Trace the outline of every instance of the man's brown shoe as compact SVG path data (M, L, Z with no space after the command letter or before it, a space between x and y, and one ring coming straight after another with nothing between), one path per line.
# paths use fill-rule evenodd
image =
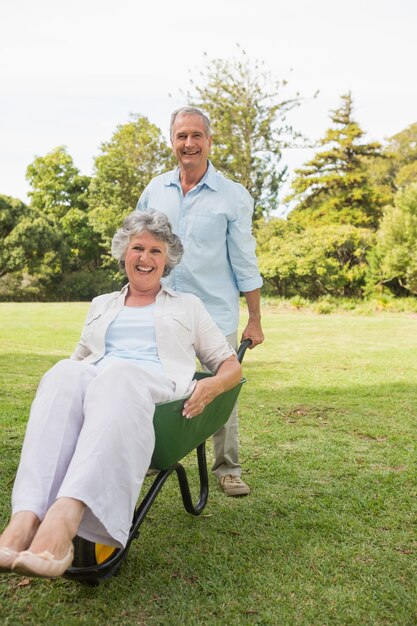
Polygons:
M241 480L239 476L233 475L226 475L219 478L219 483L222 489L226 496L239 496L248 495L250 492L250 487Z

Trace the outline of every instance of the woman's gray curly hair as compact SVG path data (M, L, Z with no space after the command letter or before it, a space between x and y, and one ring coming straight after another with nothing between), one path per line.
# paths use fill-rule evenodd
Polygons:
M145 211L134 211L126 217L121 228L117 230L112 240L111 253L117 260L121 269L125 269L124 257L130 240L132 236L138 235L144 231L151 233L157 239L167 244L166 247L167 258L164 271L163 276L167 276L170 272L181 260L183 253L183 247L180 238L172 232L171 224L165 214L151 209Z

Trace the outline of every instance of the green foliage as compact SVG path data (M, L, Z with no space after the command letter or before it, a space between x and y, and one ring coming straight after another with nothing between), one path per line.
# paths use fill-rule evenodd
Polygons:
M316 300L325 297L404 295L417 293L417 259L414 251L417 238L415 201L417 178L417 122L389 139L383 148L376 142L365 143L363 132L353 117L352 94L343 95L340 107L331 113L332 126L319 143L321 149L297 174L289 200L296 203L287 221L275 219L265 222L263 217L277 207L280 184L285 176L285 167L281 166L281 151L299 136L286 121L286 115L302 101L299 96L283 98L287 81L275 81L259 62L252 63L242 50L241 57L230 60L211 59L188 95L190 102L204 109L211 117L214 134L212 157L214 165L227 176L242 183L255 199L255 226L261 270L269 292L293 298L293 306L303 307L305 298L315 298L318 312L332 311L335 304ZM140 115L134 115L128 123L118 126L110 141L104 142L96 159L94 178L81 175L65 147L59 146L46 155L37 157L27 169L31 204L0 194L0 300L51 300L90 299L98 293L119 288L122 281L117 265L110 255L110 240L123 219L136 205L139 195L152 177L175 166L175 160L159 128ZM388 204L376 240L368 229L377 229L383 206Z
M377 243L371 261L371 284L385 284L398 293L398 287L410 293L417 294L417 182L402 190L397 192L394 198L394 204L386 207L377 236Z
M278 297L267 293L263 293L262 298L262 310L273 309L282 313L288 313L295 310L310 313L328 314L333 313L343 315L347 313L362 316L368 316L381 313L411 313L413 318L417 310L417 298L410 295L403 297L398 297L388 291L380 292L374 292L371 296L364 298L352 297L352 298L328 295L322 296L317 299L308 299L297 295L290 298ZM245 301L242 297L242 307Z
M102 153L96 160L95 176L90 185L90 178L80 174L66 148L62 146L41 157L37 157L27 170L27 178L31 186L29 194L31 201L30 209L12 198L0 197L0 226L3 236L3 245L0 252L0 299L7 300L37 299L42 300L90 299L98 293L120 287L120 278L116 262L109 255L110 240L125 214L133 209L142 190L153 176L173 165L173 157L158 128L138 115L128 124L119 127L110 142L102 144Z
M286 120L287 113L300 104L300 96L283 98L282 93L287 85L286 81L276 81L257 61L252 65L243 50L240 58L228 60L211 58L202 74L202 83L191 80L194 91L186 93L192 105L200 107L210 115L213 131L213 146L210 157L215 167L228 177L242 184L250 193L255 201L255 220L277 207L279 188L287 169L280 165L282 149L288 146L298 135Z
M18 223L20 219L29 213L29 209L27 205L21 201L12 197L0 194L0 239L3 241Z
M90 180L88 176L82 176L65 148L61 146L42 157L37 157L33 164L29 165L27 172L27 177L31 185L29 195L32 199L31 206L33 213L49 223L51 229L60 233L60 242L51 242L51 248L59 254L60 272L76 271L89 264L96 264L101 240L99 234L94 231L89 219L89 206L87 200L88 191Z
M305 228L281 219L275 218L267 222L256 231L258 250L259 268L269 287L275 294L286 297L297 296L303 298L316 298L327 294L337 296L362 296L367 269L366 255L373 242L373 232L367 229L361 229L351 225L329 225Z
M64 146L59 146L43 157L38 157L28 167L26 176L31 188L29 195L32 208L57 219L64 217L70 208L77 208L83 211L87 211L87 194L90 177L81 175L79 171L74 165L73 160Z
M89 299L98 293L103 283L98 262L94 260L94 256L99 254L97 238L88 223L88 215L77 209L69 209L68 213L60 220L31 209L27 216L23 217L4 240L0 252L0 300L13 300L17 301L32 300ZM90 287L87 293L85 288L81 288L78 296L75 287L79 274L84 275ZM109 287L114 281L111 275L105 282Z
M61 268L62 236L58 225L48 218L31 211L29 215L20 220L4 241L1 256L1 274L19 271L30 274L45 274L49 276L55 273L60 274Z
M392 204L394 201L394 194L399 190L417 181L417 123L413 123L402 131L391 137L384 146L381 157L369 160L369 170L373 182L377 187L379 193L383 199L383 204Z
M90 301L99 294L115 291L120 289L122 285L126 283L126 277L123 278L116 273L108 270L110 269L98 268L93 271L85 269L70 272L64 275L62 280L56 287L54 299L60 301Z
M62 146L41 157L37 157L27 170L27 177L30 184L31 206L27 207L17 201L0 203L1 226L4 232L3 245L0 252L0 298L17 300L28 299L53 300L66 297L62 290L67 281L66 277L73 272L85 271L90 273L89 283L93 286L95 271L99 264L100 236L93 230L89 220L87 197L89 178L80 174L67 150Z
M95 172L90 186L89 199L89 205L91 209L91 221L96 231L100 234L105 245L106 254L110 247L111 238L125 216L135 208L139 197L145 187L153 177L173 167L175 162L170 149L157 126L150 123L146 117L135 115L130 122L119 126L110 141L103 143L101 147L101 153L95 160Z
M341 106L330 114L333 125L318 143L326 149L321 150L303 167L296 170L297 175L292 184L293 193L284 200L297 203L289 216L289 220L306 225L338 223L370 228L376 228L380 219L382 199L371 182L366 159L374 158L380 154L380 144L376 142L366 143L362 140L364 133L353 118L353 106L352 97L349 93L342 96Z

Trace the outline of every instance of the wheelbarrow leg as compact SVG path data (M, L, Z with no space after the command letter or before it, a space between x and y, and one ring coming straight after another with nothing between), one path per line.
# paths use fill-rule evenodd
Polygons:
M197 454L200 483L200 492L198 501L196 505L193 504L186 472L184 468L181 464L177 464L176 469L178 479L184 506L187 512L194 515L200 515L206 505L208 497L208 477L206 457L205 446L205 441L196 448Z

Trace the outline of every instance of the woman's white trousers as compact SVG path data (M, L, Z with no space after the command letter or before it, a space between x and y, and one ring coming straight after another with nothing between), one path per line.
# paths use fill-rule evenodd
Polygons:
M70 497L83 501L87 506L78 533L81 537L92 541L120 547L126 544L134 510L146 472L150 464L155 442L153 423L155 403L173 398L175 385L166 378L151 373L134 363L124 360L116 361L102 368L81 361L63 360L50 369L42 379L32 406L12 497L13 513L24 510L31 510L42 520L51 504L59 497Z

